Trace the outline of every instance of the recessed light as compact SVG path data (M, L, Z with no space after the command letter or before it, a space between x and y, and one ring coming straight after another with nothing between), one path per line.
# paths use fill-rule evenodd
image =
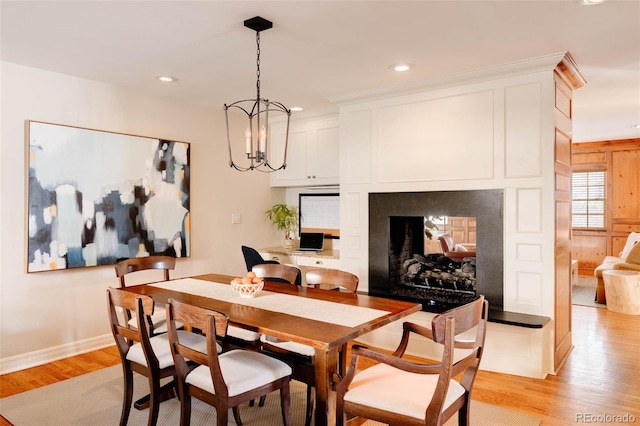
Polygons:
M290 110L294 112L298 112L303 111L303 108L301 107L291 107Z
M174 82L178 81L178 78L171 76L160 75L153 77L156 79L163 82Z
M633 128L640 129L640 124L636 124L634 125L630 126Z
M397 64L393 64L389 66L389 68L395 71L401 72L406 71L412 68L412 66L411 64L403 63L399 63Z

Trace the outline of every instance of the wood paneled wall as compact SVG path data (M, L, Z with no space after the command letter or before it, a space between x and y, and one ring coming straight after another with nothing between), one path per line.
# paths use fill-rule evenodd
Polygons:
M575 87L560 67L554 72L555 88L555 115L554 174L555 235L554 244L555 274L554 337L554 369L557 371L565 361L572 348L571 287L571 208L571 185L572 143L571 139L572 127L572 95Z
M605 170L607 182L606 191L606 230L573 230L573 241L572 254L573 258L579 260L579 275L591 276L595 268L600 264L606 255L617 256L622 250L630 232L640 232L640 139L627 139L623 140L580 143L573 144L573 171L588 171Z

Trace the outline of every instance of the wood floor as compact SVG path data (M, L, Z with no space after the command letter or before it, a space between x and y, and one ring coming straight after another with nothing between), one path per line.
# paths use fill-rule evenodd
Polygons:
M560 373L541 380L489 372L480 371L474 387L473 399L541 417L543 426L559 426L586 423L624 423L611 417L598 421L597 416L635 416L635 424L640 422L640 316L630 316L611 312L605 309L573 305L573 340L575 348ZM0 376L0 397L5 397L120 363L116 351L113 347L13 373ZM11 425L4 418L0 418L0 426ZM587 416L593 416L589 422Z

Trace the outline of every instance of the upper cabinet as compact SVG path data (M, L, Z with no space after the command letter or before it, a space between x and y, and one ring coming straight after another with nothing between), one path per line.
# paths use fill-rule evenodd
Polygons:
M288 143L286 169L271 173L271 186L280 186L339 185L339 142L338 117L334 116L311 119L298 119L294 116L291 120ZM286 123L273 123L271 127L271 138L273 145L274 158L282 158L283 141L286 128Z

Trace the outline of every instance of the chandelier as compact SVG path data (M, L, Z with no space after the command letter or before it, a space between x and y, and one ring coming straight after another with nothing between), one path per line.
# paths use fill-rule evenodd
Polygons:
M272 22L257 16L244 21L244 26L256 31L257 59L257 67L256 98L237 101L230 104L224 104L230 167L240 171L256 170L263 172L272 172L286 168L286 158L289 128L289 123L291 112L282 103L261 98L260 87L260 32L272 28ZM245 113L249 121L244 136L244 143L246 158L245 165L239 165L233 159L231 138L229 122L229 111L233 107ZM280 166L273 166L270 162L270 153L274 153L270 136L269 113L286 114L286 130L283 143L283 158Z

